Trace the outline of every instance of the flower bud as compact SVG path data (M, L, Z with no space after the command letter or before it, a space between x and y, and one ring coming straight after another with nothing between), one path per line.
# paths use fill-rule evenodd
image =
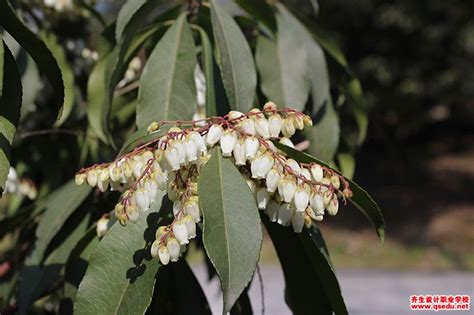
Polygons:
M235 144L233 149L233 153L236 165L244 165L246 164L245 147L244 142L240 140L237 140Z
M335 196L329 203L326 208L329 215L334 216L337 214L339 205L338 199Z
M256 133L260 136L265 139L267 139L270 137L270 133L269 124L267 120L268 119L262 118L258 118L255 123L255 127Z
M166 245L167 246L171 262L175 262L179 259L180 251L180 247L181 247L177 240L173 237L169 237L167 240Z
M298 186L295 193L294 198L294 204L297 212L304 212L309 202L309 195L303 187Z
M294 123L292 119L290 118L285 118L283 121L282 128L282 132L285 137L289 138L294 135L295 131L296 131Z
M97 170L93 169L92 169L87 172L87 182L89 186L93 187L97 185L98 178L98 174Z
M136 190L135 195L135 200L137 205L140 210L144 211L148 210L148 209L150 205L150 196L148 190L144 188L140 188Z
M228 118L229 120L233 120L238 119L244 116L245 115L241 112L237 111L230 111L228 114Z
M294 212L292 216L291 222L292 224L293 230L297 233L301 233L304 224L305 214L304 212Z
M195 238L196 236L196 222L192 216L190 215L188 215L184 217L183 220L186 224L186 226L188 233L188 238L191 239Z
M304 126L312 126L313 124L311 117L307 115L304 115L303 118Z
M339 176L335 175L332 175L330 179L331 181L331 183L335 189L339 189L340 187L340 181Z
M147 128L147 132L150 133L151 133L158 130L159 129L159 125L157 121L156 123L155 121L151 123L150 124Z
M348 188L344 188L343 193L344 197L347 198L351 198L353 195L352 191Z
M172 229L174 235L180 244L181 245L187 244L189 243L188 236L188 232L187 228L186 223L181 220L179 220L179 221L173 224Z
M159 239L156 239L152 244L150 249L150 253L153 258L156 258L158 255L160 244L160 243Z
M164 235L168 232L168 226L160 226L157 230L155 234L155 238L158 240Z
M96 230L97 236L100 238L104 236L107 233L108 227L109 218L108 218L104 216L97 221Z
M270 197L268 193L265 188L261 188L257 191L257 195L256 196L258 209L262 210L265 209L269 201Z
M256 135L255 124L253 120L251 119L245 119L240 122L240 129L246 134L250 136L254 136Z
M258 151L259 147L259 140L254 137L247 137L244 142L245 148L245 154L247 159L250 160L254 159Z
M308 229L311 228L312 224L312 220L311 219L308 215L305 215L304 218L304 223L305 225Z
M215 124L211 126L208 132L206 140L207 144L212 147L213 146L219 141L224 131L222 126L220 125Z
M313 177L314 181L319 182L321 182L323 178L323 168L318 164L313 164L311 167L311 173Z
M284 137L282 137L279 142L280 143L286 146L293 148L295 148L295 146L293 142L288 138Z
M287 226L289 225L292 217L293 211L288 203L284 203L279 207L278 212L278 219L277 221L280 225Z
M237 141L237 136L234 130L227 129L222 136L220 140L220 144L223 156L228 157L232 156L232 152Z
M294 122L295 128L299 130L305 129L304 128L304 120L302 115L297 114L292 117Z
M129 220L134 223L137 222L137 221L139 217L139 213L138 209L136 205L130 204L131 205L127 205L125 208L126 213Z
M164 245L160 246L158 250L158 254L160 261L162 265L166 265L169 263L170 259L170 254L167 246L162 246Z
M323 193L323 201L325 205L328 205L333 197L333 193L330 191L328 190Z
M267 191L273 193L277 188L278 183L281 177L277 170L274 168L267 173L266 178L266 187Z
M115 216L121 225L125 225L126 221L127 223L128 218L126 214L124 205L121 203L117 203L114 209Z
M271 115L268 119L269 124L269 128L270 136L273 137L278 137L281 131L282 125L282 120L280 116L281 115L276 114L275 115Z
M191 137L187 137L185 143L185 155L186 161L191 162L196 162L198 159L197 155L198 153L198 149L196 144Z
M76 185L81 185L86 181L87 175L84 173L77 173L75 176L75 181Z
M277 108L276 104L270 101L266 103L265 102L264 108L263 106L264 111L273 111L277 110Z
M264 118L264 116L260 109L256 108L252 108L249 112L250 115L249 116L251 119L256 120L262 118Z

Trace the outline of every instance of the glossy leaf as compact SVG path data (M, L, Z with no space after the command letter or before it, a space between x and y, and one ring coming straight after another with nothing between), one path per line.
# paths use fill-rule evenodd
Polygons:
M40 248L34 247L25 261L24 266L20 273L18 296L19 314L27 314L30 307L34 301L40 297L42 293L52 285L57 279L72 249L85 232L89 221L89 216L82 216L80 223L74 222L70 222L61 230L65 231L65 237L61 237L61 243L46 259L43 265L43 253Z
M269 221L265 215L262 215L262 219L274 246L283 270L285 282L285 301L294 314L333 314L333 308L322 286L322 279L319 278L315 265L313 265L306 251L297 234L291 229ZM314 247L314 255L320 255L318 249Z
M385 224L382 212L378 205L368 193L357 184L350 179L346 178L348 180L351 189L353 193L353 197L348 199L350 203L351 203L363 213L374 225L377 233L382 243L383 243L385 236ZM338 173L338 171L331 167L326 163L316 158L305 153L283 145L279 143L274 143L278 148L299 162L308 163L315 162L330 168L334 171Z
M64 94L65 92L63 109L61 118L55 122L54 126L59 127L64 123L71 113L74 105L75 99L74 73L66 58L66 56L63 48L58 42L56 36L52 33L43 33L42 38L52 53L58 64L63 76L64 86Z
M26 50L35 61L37 63L40 70L48 79L54 91L54 95L56 106L57 116L58 120L61 116L64 98L64 86L61 71L53 55L42 40L30 30L28 28L18 17L8 0L2 0L0 3L0 25Z
M0 84L0 170L0 196L4 189L10 167L10 151L17 125L19 120L22 102L22 89L20 76L14 59L7 46L3 43L1 34L0 36Z
M257 42L256 61L260 74L262 91L268 99L273 101L280 106L293 108L299 110L303 110L309 95L310 89L310 82L308 73L311 69L308 68L308 53L304 43L305 38L301 35L305 30L294 17L285 10L281 10L277 17L278 32L276 35L276 43L262 36L259 37Z
M83 202L93 189L90 186L86 185L77 186L74 181L70 181L50 195L46 203L46 209L43 214L36 230L36 235L37 239L35 243L37 255L40 259L45 253L48 246L53 238L72 214Z
M254 197L244 179L230 159L222 157L220 150L216 147L212 152L212 156L202 170L198 186L199 200L204 219L203 228L203 240L206 251L218 274L222 285L224 304L223 314L227 313L232 307L251 279L259 258L262 240L262 234L259 216Z
M229 14L214 1L211 4L211 18L214 37L216 45L217 59L217 63L220 68L224 86L231 109L246 112L252 108L257 80L255 67L251 51L247 41L237 24Z
M155 288L152 301L145 314L154 315L158 314L188 315L186 314L205 315L211 315L209 304L201 287L193 272L187 263L185 259L181 259L176 262L171 263L167 266L160 269L155 284Z
M155 276L160 266L158 259L152 259L150 252L150 247L155 238L155 232L158 226L162 224L163 218L161 214L169 212L171 205L169 201L159 202L165 194L161 193L150 211L141 213L139 220L135 224L130 223L123 227L117 223L113 226L94 250L89 261L89 266L77 292L74 308L74 314L143 314L150 303L152 298Z
M191 119L195 111L197 102L196 95L196 89L194 79L194 71L196 64L195 48L193 38L188 24L186 20L186 15L182 14L157 44L153 50L143 71L140 81L140 85L137 109L137 124L139 128L146 128L152 121L169 120L186 120Z

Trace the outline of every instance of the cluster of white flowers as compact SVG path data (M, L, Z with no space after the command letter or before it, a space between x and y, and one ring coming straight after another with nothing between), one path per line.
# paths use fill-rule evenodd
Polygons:
M294 110L284 109L278 110L274 104L270 102L265 105L263 110L252 109L247 115L233 110L223 117L211 117L198 126L195 122L171 122L175 125L162 137L140 146L110 164L95 165L76 174L76 184L87 183L104 191L108 189L123 191L121 200L115 207L115 216L122 225L129 220L133 222L137 220L140 212L147 211L156 198L159 190L166 191L173 204L174 219L170 225L160 227L156 233L156 239L151 248L151 254L164 264L177 260L184 251L189 240L196 236L196 225L201 219L197 189L200 169L210 158L209 149L215 146L219 146L223 156L232 159L246 179L249 186L254 194L258 208L265 211L272 221L287 226L291 224L295 232L301 232L305 224L309 227L313 220L321 221L325 213L332 215L337 213L339 205L338 197L345 198L351 195L347 182L342 176L316 163L305 164L286 157L283 152L277 149L272 141L277 141L294 148L290 138L296 131L312 124L310 117ZM163 123L153 122L148 128L148 132L152 133L157 131ZM177 126L189 123L190 127L181 129Z
M134 57L130 62L124 74L124 77L118 82L117 87L119 88L123 87L137 78L142 68L142 60L138 57Z
M13 167L10 167L6 182L5 183L5 192L15 194L22 196L26 196L28 199L32 200L36 199L37 195L37 188L31 180L23 178L19 178L16 171Z
M71 0L43 0L44 5L48 7L52 8L56 11L60 12L73 9L73 1Z

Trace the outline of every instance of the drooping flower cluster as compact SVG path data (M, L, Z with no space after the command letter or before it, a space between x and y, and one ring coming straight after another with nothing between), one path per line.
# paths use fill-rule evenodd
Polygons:
M200 169L210 158L209 149L215 146L219 146L223 156L232 159L246 180L256 199L258 209L264 210L271 220L285 226L292 225L295 232L301 232L304 226L311 226L313 220L321 221L326 213L334 216L338 211L340 198L346 199L352 195L346 180L335 172L316 163L300 163L286 157L284 153L276 148L273 141L277 141L288 146L294 147L290 139L296 131L312 124L311 119L302 113L289 109L277 109L274 103L268 102L262 110L252 109L247 115L233 110L223 117L211 117L199 122L166 121L152 123L148 128L149 133L157 132L164 124L174 124L165 135L140 146L111 163L98 165L79 171L76 175L77 184L86 183L97 188L103 192L108 189L123 191L122 196L115 208L115 216L122 225L129 221L135 222L139 218L140 212L147 211L155 201L159 190L166 191L173 204L174 219L170 225L160 227L156 233L156 238L151 247L152 257L158 257L164 265L177 260L190 240L196 236L196 225L201 219L197 189Z

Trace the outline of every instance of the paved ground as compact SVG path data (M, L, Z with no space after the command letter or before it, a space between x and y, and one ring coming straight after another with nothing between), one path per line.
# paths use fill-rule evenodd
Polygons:
M409 309L409 295L426 294L467 294L474 299L474 273L463 273L459 272L447 273L427 273L342 270L338 274L350 314L359 315L401 315L408 314L412 315L417 313ZM276 267L265 266L261 268L262 275L264 282L265 304L265 315L282 315L291 314L283 299L283 291L284 285L281 271ZM210 284L206 280L207 275L204 268L200 266L192 266L200 282L203 286L207 297L211 305L214 314L218 314L222 304L219 289L218 279L214 279ZM258 281L254 281L250 289L251 300L255 314L260 314L261 306L260 290ZM449 312L449 314L474 314L471 301L471 312ZM419 314L443 314L443 312L430 312L424 311Z

